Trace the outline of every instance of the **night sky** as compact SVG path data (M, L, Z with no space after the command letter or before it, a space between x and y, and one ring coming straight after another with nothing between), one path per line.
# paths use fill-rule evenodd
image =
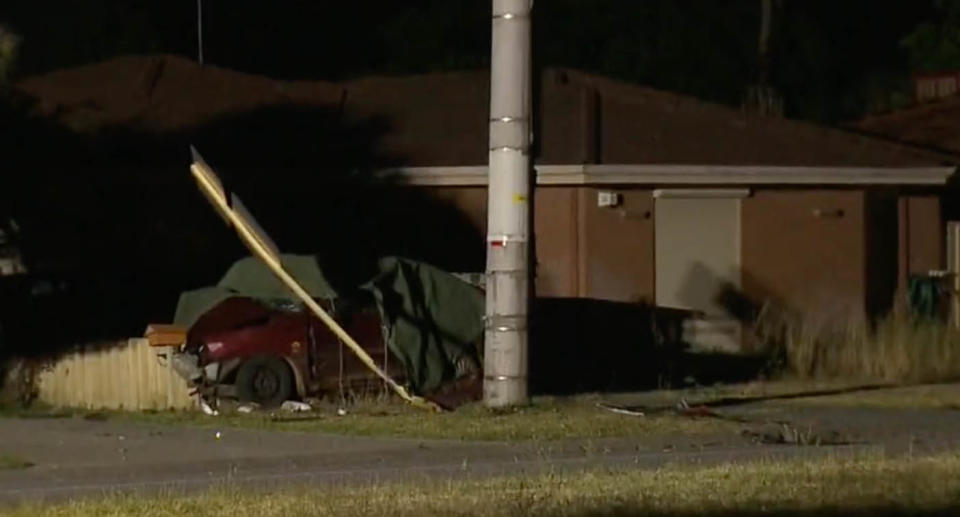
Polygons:
M489 0L426 0L337 2L309 0L266 2L203 0L206 62L229 68L282 78L334 79L372 74L391 74L485 67L489 59ZM537 0L534 9L535 50L538 66L565 66L589 70L732 105L740 104L746 86L756 79L760 0ZM929 0L874 1L870 0L775 0L770 80L784 96L788 116L830 122L856 118L868 110L883 109L899 102L910 72L925 64L912 58L904 39L927 22L939 22L960 2ZM0 21L24 35L19 74L30 75L132 53L172 53L196 58L196 2L189 0L170 2L101 0L6 0L0 7Z

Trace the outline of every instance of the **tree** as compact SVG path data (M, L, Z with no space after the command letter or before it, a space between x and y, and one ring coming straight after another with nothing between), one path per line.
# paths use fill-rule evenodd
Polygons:
M20 40L19 36L14 33L0 24L0 93L5 90L11 79L18 51Z
M909 53L911 65L915 72L927 72L960 69L960 2L953 0L936 0L935 5L938 12L937 20L924 22L919 25L908 35L901 40L901 44Z

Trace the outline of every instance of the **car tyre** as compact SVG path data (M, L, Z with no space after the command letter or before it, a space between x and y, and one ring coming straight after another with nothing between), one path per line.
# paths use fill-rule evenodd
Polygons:
M294 390L292 373L287 363L280 358L266 356L250 358L242 363L238 371L235 384L239 400L246 403L253 402L265 408L270 408L279 406L293 395Z

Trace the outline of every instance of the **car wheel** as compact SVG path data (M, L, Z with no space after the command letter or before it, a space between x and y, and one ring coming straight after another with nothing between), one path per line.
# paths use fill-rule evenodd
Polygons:
M274 357L256 357L247 360L240 366L236 379L236 386L238 397L242 402L254 402L263 407L269 408L278 406L290 398L293 393L293 382L292 373L288 365L281 359Z

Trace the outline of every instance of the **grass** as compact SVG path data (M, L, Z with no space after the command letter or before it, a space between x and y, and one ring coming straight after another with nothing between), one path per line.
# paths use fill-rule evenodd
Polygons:
M130 421L166 425L188 425L209 428L233 427L272 430L406 438L491 441L545 441L626 437L654 438L675 435L687 436L733 434L744 430L744 425L727 420L712 418L696 418L664 412L640 417L616 414L596 406L597 402L655 407L672 406L683 398L692 406L719 400L737 400L770 399L768 404L805 405L902 409L960 409L960 384L872 387L863 390L861 382L790 378L779 380L638 393L565 397L537 397L529 407L507 410L490 410L479 404L467 405L453 412L439 414L429 413L399 403L370 398L347 405L347 415L338 416L334 405L318 404L315 412L300 414L277 412L259 412L251 414L228 412L214 418L198 412L168 411L128 412L54 408L37 405L28 409L7 407L0 412L0 416L15 418L82 418L90 420Z
M941 382L960 379L960 329L935 319L915 318L897 311L874 325L860 319L817 320L794 316L765 307L753 329L758 341L765 344L774 362L784 373L804 379L837 379L892 383L920 383Z
M815 379L803 379L795 377L786 377L781 379L671 390L660 390L642 393L611 395L607 397L611 402L641 405L653 407L675 404L678 400L685 399L690 405L707 404L718 401L761 401L768 405L792 405L905 409L960 410L960 383L901 385L889 383L873 384L859 380Z
M406 437L411 438L492 441L549 441L574 438L593 438L733 433L740 429L738 424L714 418L695 418L669 414L639 417L616 414L595 406L599 398L583 396L563 399L538 398L531 406L507 410L490 410L478 404L464 406L453 412L435 414L395 403L363 402L347 407L347 415L337 416L335 406L319 406L317 412L301 414L272 413L246 414L226 413L214 418L197 412L125 412L77 413L88 418L109 418L167 424L184 424L211 427L227 426L278 430L372 436Z
M956 410L960 409L960 384L935 384L927 385L894 387L872 390L855 391L840 394L793 399L791 403L795 404L825 406L846 407L858 407L900 409L935 409Z
M759 380L742 383L721 384L674 389L664 389L634 393L610 394L604 398L615 403L629 403L655 407L675 404L683 398L691 405L695 405L723 399L741 399L746 401L754 399L783 397L806 393L815 393L850 390L855 390L859 387L864 386L864 382L823 379L803 379L795 377L783 376L772 380Z
M35 464L31 462L18 457L6 454L0 454L0 470L17 470L31 467Z
M932 457L891 459L878 456L808 461L762 462L701 468L669 466L654 471L590 472L513 477L474 481L426 481L356 487L301 488L271 492L224 487L200 494L123 495L51 505L29 504L11 509L8 515L19 517L42 515L68 517L115 515L170 516L174 515L252 517L326 515L350 516L369 515L416 516L451 515L468 516L531 515L563 516L636 515L669 516L800 515L956 515L960 510L960 455L945 455Z

